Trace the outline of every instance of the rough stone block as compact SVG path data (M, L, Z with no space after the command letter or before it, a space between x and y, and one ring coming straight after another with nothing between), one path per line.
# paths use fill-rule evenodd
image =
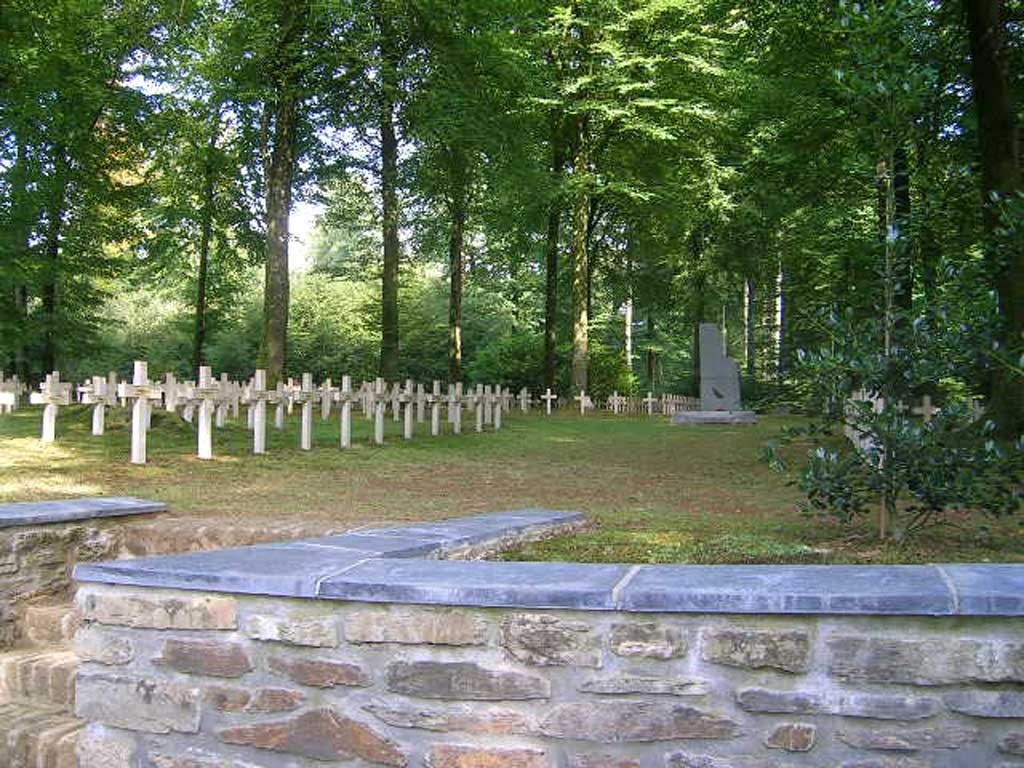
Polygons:
M137 768L137 745L132 737L112 731L99 723L89 723L78 737L76 752L79 768Z
M194 630L232 630L237 628L237 604L234 598L219 596L178 594L170 595L150 590L112 591L83 588L77 594L77 603L84 619L103 624L136 628Z
M74 651L82 661L95 662L107 665L124 665L133 660L135 654L134 647L129 637L120 634L116 634L97 626L88 626L79 630L75 636L74 643Z
M641 768L641 763L636 759L625 757L619 757L612 755L601 755L575 754L569 756L568 768Z
M854 731L842 730L835 735L838 740L854 748L883 751L912 752L924 749L958 749L967 744L977 742L979 738L979 731L975 728L949 723L939 726L928 728L904 728L892 729L874 728Z
M126 676L101 674L78 674L76 693L76 715L83 719L129 730L161 734L173 732L186 733L198 733L201 713L198 689L173 682Z
M758 756L717 756L706 754L691 753L680 751L675 751L665 756L665 768L793 768L789 763L784 765L772 759Z
M367 686L372 683L372 677L369 671L357 663L315 659L296 659L274 656L268 659L267 664L269 671L286 676L298 684L320 688L330 688L338 686L351 686L358 687Z
M778 691L759 688L747 688L737 691L737 702L740 707L749 712L781 714L830 714L848 717L890 720L922 720L936 715L941 710L941 703L937 698L899 695L868 694L856 692L842 693L815 693L803 691Z
M731 629L710 629L702 632L701 655L705 661L726 665L753 669L770 668L792 673L801 673L807 671L810 661L810 637L805 631L762 631Z
M170 639L164 642L161 657L154 659L154 663L165 666L184 673L227 678L237 678L252 670L252 663L242 644L203 640L190 640Z
M837 636L828 639L829 658L828 670L831 675L845 679L881 683L910 684L930 686L972 682L1024 682L1024 643L991 642L948 637L913 640L857 636Z
M344 716L330 709L318 709L289 720L234 727L221 730L218 735L225 743L285 753L325 761L340 761L358 758L374 764L402 767L408 765L408 758L394 743L365 724Z
M219 711L230 712L243 712L249 714L260 714L287 712L297 710L305 702L305 695L299 691L277 688L264 688L253 691L215 686L205 688L204 700Z
M952 693L945 696L944 701L947 707L953 712L983 718L1024 718L1024 693L1006 691L1006 692L973 690Z
M584 681L577 687L580 692L602 695L628 695L637 694L679 696L701 696L709 693L710 687L706 681L666 676L644 676L628 674L624 674L613 677L593 678Z
M790 752L809 752L815 747L817 728L813 724L797 723L784 723L776 726L766 737L765 744L769 749L778 749Z
M609 647L614 654L624 657L637 657L657 659L670 659L685 655L687 647L681 632L678 628L654 622L631 622L612 625L609 640Z
M513 710L484 708L480 706L464 706L448 709L442 709L404 706L397 703L392 705L381 703L363 706L365 710L390 726L442 732L459 732L483 735L505 735L530 733L530 725L525 716Z
M317 647L337 647L339 640L337 624L333 618L305 618L256 615L248 618L246 622L245 631L250 638L258 640L279 642L298 646Z
M550 697L550 682L542 677L512 670L486 668L473 662L451 662L419 661L415 662L395 662L388 667L387 686L390 691L404 695L429 699L496 701L545 699Z
M1024 756L1024 731L1012 732L1006 735L999 741L998 748L1001 753L1016 756Z
M462 611L461 610L356 610L344 617L344 634L347 641L354 643L383 643L449 645L480 645L487 641L488 623L475 615Z
M501 643L512 657L527 664L543 666L576 666L598 668L602 666L602 655L598 638L588 623L565 619L549 614L522 614L505 617L501 625Z
M933 764L927 761L909 757L868 757L843 762L839 768L935 768Z
M432 747L426 761L427 768L550 768L551 764L545 750L530 748L493 748L470 746L439 744Z
M684 705L652 702L610 701L601 703L583 702L566 703L553 707L540 724L539 731L544 735L562 739L583 740L607 743L663 741L679 739L728 739L739 735L739 724L725 716Z

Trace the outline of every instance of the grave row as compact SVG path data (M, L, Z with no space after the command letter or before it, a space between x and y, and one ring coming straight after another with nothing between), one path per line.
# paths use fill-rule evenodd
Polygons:
M870 449L873 444L873 438L849 422L854 415L857 403L868 403L874 413L881 413L885 411L887 403L886 399L878 394L862 390L854 391L847 403L846 411L849 423L843 424L844 435L853 443L863 449ZM919 405L909 406L901 400L892 406L897 413L904 414L909 413L920 417L925 425L929 424L942 410L935 406L930 395L924 394ZM984 407L980 398L970 398L967 403L972 420L977 421L984 416Z
M474 415L475 431L482 432L486 428L501 429L503 416L517 406L525 414L536 404L526 387L515 396L507 387L479 385L465 392L462 383L449 384L445 393L436 379L430 388L412 381L388 384L382 378L353 388L350 376L344 376L339 387L328 378L316 385L311 374L278 383L275 389L267 389L265 371L259 369L248 382L232 381L226 373L214 380L211 367L201 367L198 381L179 381L169 372L162 383L149 380L147 362L135 361L132 382L119 382L116 373L92 378L77 386L61 380L59 372L53 371L30 397L30 403L43 406L41 440L48 443L55 440L59 409L75 401L92 406L92 435L104 435L106 408L131 406L131 462L145 465L147 437L153 408L162 408L197 426L197 456L203 460L213 458L213 427L224 427L229 416L239 419L241 407L245 405L254 454L266 453L267 407L274 406L273 426L281 430L297 405L301 409L300 449L312 449L314 410L319 409L322 421L328 420L334 407L340 411L340 447L351 447L351 422L354 407L374 423L373 443L383 445L385 413L390 410L394 421L402 421L404 439L413 440L416 423L426 423L428 410L432 437L440 434L442 408L453 433L460 434L463 410L468 408ZM574 398L582 415L603 407L615 415L670 414L699 407L696 399L673 395L626 397L616 392L600 403L583 391ZM27 388L14 377L5 381L0 373L0 405L6 411L15 410ZM539 399L550 417L559 396L548 389Z

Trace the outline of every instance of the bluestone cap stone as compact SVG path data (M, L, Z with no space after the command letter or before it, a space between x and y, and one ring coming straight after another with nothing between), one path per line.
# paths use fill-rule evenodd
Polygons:
M629 566L544 562L442 561L377 559L367 561L340 575L323 580L319 596L331 599L390 603L435 604L462 606L583 609L592 610L613 610L613 589L629 571Z
M998 564L887 566L741 566L603 565L574 563L425 560L455 548L582 520L582 514L531 509L400 527L362 530L333 536L207 552L78 565L74 577L81 581L289 597L390 603L682 613L974 616L1024 616L1024 565Z
M0 528L33 525L51 524L118 516L142 515L166 511L166 504L129 497L97 497L62 500L11 503L0 505Z

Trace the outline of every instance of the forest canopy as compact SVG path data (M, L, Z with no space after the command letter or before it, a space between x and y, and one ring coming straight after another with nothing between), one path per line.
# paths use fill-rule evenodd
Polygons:
M240 377L264 366L272 379L295 374L479 381L590 392L693 391L699 366L696 329L703 320L723 325L750 399L784 400L800 390L801 358L864 330L886 355L922 333L949 364L933 386L984 397L1007 434L1020 434L1023 417L1024 254L1018 129L1024 86L1024 4L1015 0L827 0L489 0L480 3L443 0L6 0L0 11L0 365L29 381L57 368L68 378L129 368L132 358L190 378L201 363ZM289 215L300 202L322 210L303 264L296 259Z

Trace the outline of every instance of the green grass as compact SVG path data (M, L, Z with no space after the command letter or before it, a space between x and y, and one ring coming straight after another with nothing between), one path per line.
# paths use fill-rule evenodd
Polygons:
M339 451L337 413L328 424L316 419L316 444L313 452L298 451L297 413L282 433L268 428L268 455L257 458L249 454L249 434L242 423L215 432L215 460L196 460L194 428L177 417L155 411L149 445L150 464L142 468L128 464L128 413L117 409L108 414L108 433L99 439L89 435L89 408L78 406L61 410L57 444L45 447L38 442L40 410L26 409L0 419L0 502L89 495L134 495L165 501L184 525L260 526L310 522L331 531L364 524L432 519L528 506L582 510L594 522L587 531L525 547L508 558L607 562L833 562L1024 561L1024 539L1016 523L937 532L901 550L877 546L869 526L850 531L821 520L804 518L795 508L799 492L757 459L762 444L792 420L769 416L757 427L672 427L666 421L563 414L551 418L513 413L500 433L473 434L471 422L463 435L430 439L428 425L417 425L417 440L402 441L400 424L388 417L385 447L369 446L371 423L358 414L353 420L354 449Z

